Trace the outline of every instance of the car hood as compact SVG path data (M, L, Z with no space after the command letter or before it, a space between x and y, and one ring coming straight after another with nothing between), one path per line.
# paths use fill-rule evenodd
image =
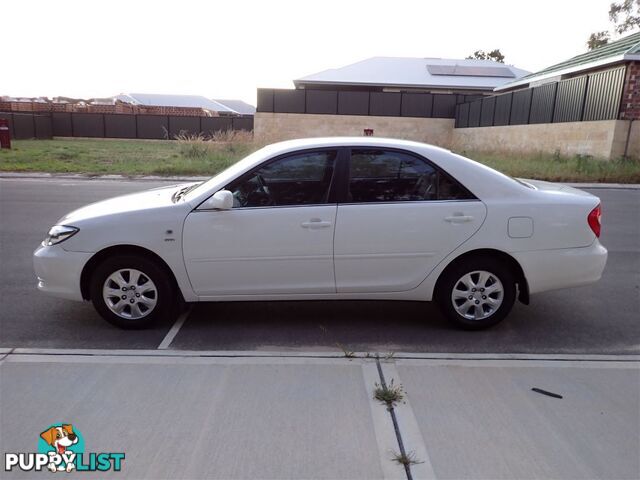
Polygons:
M132 194L123 195L98 202L82 207L69 213L58 220L57 224L72 225L83 220L113 215L137 212L164 207L169 207L175 205L173 197L174 193L188 184L176 184L174 185L156 188Z

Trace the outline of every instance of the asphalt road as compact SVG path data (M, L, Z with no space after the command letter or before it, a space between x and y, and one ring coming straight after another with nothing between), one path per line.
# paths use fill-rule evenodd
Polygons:
M595 285L534 295L530 306L517 304L508 319L490 331L466 332L452 329L433 305L414 302L269 302L196 304L169 348L195 350L325 350L428 352L506 353L640 353L640 190L594 189L593 193L601 197L604 207L602 243L609 249L609 260L602 280ZM139 181L35 179L0 179L0 347L11 347L155 349L173 325L159 325L146 331L122 331L104 322L90 305L51 298L38 293L32 267L31 254L50 226L65 213L84 204L121 194L159 186L159 182Z

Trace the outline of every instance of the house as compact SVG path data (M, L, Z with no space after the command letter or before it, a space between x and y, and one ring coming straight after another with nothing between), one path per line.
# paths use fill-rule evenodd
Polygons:
M255 107L241 100L229 99L214 99L214 101L234 111L239 115L246 116L253 116L256 111Z
M640 118L640 33L635 33L588 52L580 54L536 72L505 83L495 88L496 95L473 101L466 101L456 106L456 127L453 137L453 147L468 150L508 149L512 151L557 153L568 156L578 155L604 159L614 159L623 157L640 158L640 126L634 121Z
M505 91L536 86L551 82L575 77L581 75L632 63L640 60L640 32L627 36L590 51L586 52L545 68L537 72L531 73L515 80L508 82L496 87L495 91Z
M516 67L488 60L423 58L375 57L343 67L327 70L294 80L295 89L258 89L258 103L254 126L255 137L270 140L315 136L346 135L362 135L365 130L376 135L415 139L439 145L447 145L453 128L456 105L491 94L496 87L515 80L529 73Z
M178 114L191 115L198 112L205 115L212 116L235 116L239 114L232 109L222 104L203 96L195 95L179 95L157 94L135 93L124 93L114 97L115 100L129 104L147 107L159 107L163 110L157 113L168 114Z
M400 92L465 93L475 94L492 92L495 88L524 76L530 72L518 68L489 60L424 58L386 57L373 57L344 67L326 70L294 80L295 88Z

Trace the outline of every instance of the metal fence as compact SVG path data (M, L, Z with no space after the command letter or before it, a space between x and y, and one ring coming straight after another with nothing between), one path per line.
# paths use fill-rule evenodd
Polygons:
M617 68L503 94L483 98L458 104L455 113L455 127L459 128L568 122L618 119L625 77L625 66Z
M0 112L0 118L8 119L11 135L13 139L50 138L54 136L65 137L152 139L172 139L181 134L194 135L210 135L216 131L239 130L253 131L253 117L200 117L167 115L72 113L65 112L48 114L5 112Z
M350 115L437 118L454 118L457 105L482 97L481 95L381 92L329 90L297 89L266 89L260 88L257 95L257 112L309 114Z

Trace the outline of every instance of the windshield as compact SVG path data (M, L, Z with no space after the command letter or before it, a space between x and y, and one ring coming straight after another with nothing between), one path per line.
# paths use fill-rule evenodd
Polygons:
M269 151L269 147L264 147L249 155L216 175L210 179L198 185L184 194L183 198L187 201L197 197L217 184L225 184L237 176L241 172L253 164L258 160L265 157Z

